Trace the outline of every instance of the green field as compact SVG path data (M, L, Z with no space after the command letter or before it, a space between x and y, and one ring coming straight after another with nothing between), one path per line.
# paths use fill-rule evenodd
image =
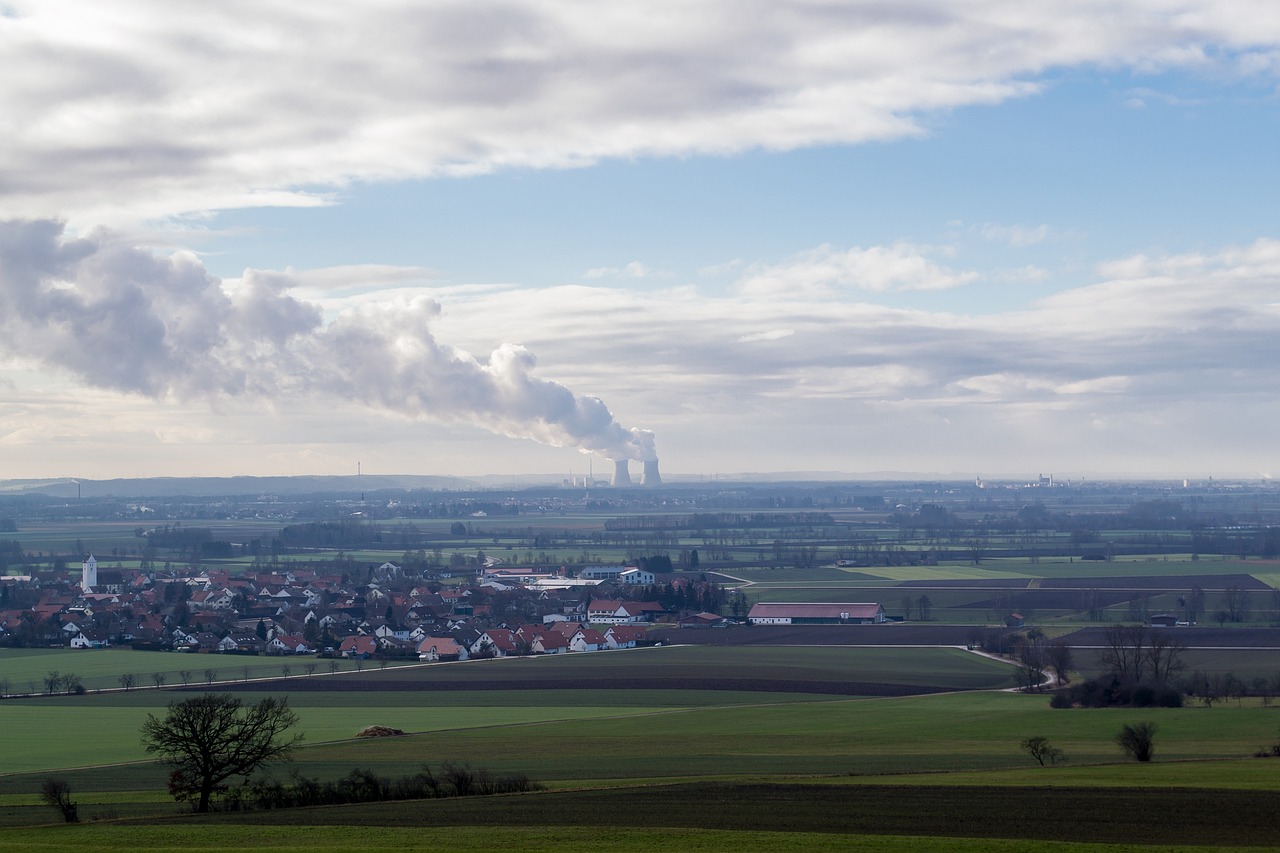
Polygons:
M141 720L184 693L168 689L6 700L0 741L0 849L93 850L340 849L380 842L433 850L423 829L449 826L439 849L564 849L577 843L613 850L760 848L906 850L1094 850L1104 843L1258 844L1280 787L1280 762L1247 757L1280 736L1280 713L1255 702L1179 709L1053 710L1044 696L992 691L1007 680L1008 666L958 650L672 646L631 652L392 669L279 682L274 688L356 685L355 689L289 691L306 740L293 761L273 772L333 780L360 766L394 777L451 759L500 772L523 772L546 785L547 791L497 799L451 800L211 816L198 822L164 794L166 768L146 760L138 739ZM850 680L989 689L895 698L849 698L800 692L789 688ZM784 690L556 688L556 684L611 683L613 678L713 682L747 675ZM30 829L54 816L33 794L53 771L70 782L86 824ZM1143 718L1159 725L1155 763L1124 763L1112 739L1121 725ZM1180 796L1235 817L1230 829L1192 810L1169 825L1132 820L1134 812ZM1071 758L1067 765L1042 769L1017 747L1022 737L1044 733ZM402 728L408 736L368 740L351 737L371 723ZM226 685L252 702L264 694L251 683ZM1054 844L1064 834L1087 844ZM1066 827L1070 813L1091 817Z
M205 685L209 680L206 670L213 670L215 686L251 678L280 678L287 666L292 677L306 677L307 666L315 667L310 677L322 677L330 674L330 663L335 664L339 672L355 671L357 665L354 661L308 657L277 657L137 651L126 649L75 650L62 649L0 648L0 685L7 682L9 694L45 692L44 679L50 672L80 676L82 686L88 691L121 689L120 675L133 674L136 688L154 688L156 673L164 676L163 685L171 687L182 685L184 670L191 685ZM377 668L379 663L361 662L360 666L366 670ZM392 661L389 666L403 665Z

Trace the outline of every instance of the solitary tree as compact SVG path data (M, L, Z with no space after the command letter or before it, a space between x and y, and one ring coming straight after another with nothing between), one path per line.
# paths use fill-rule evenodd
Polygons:
M1058 748L1051 745L1047 737L1043 736L1034 736L1023 740L1020 745L1021 749L1025 751L1038 761L1041 766L1058 764L1067 760L1065 754Z
M158 754L162 761L174 767L170 780L170 791L179 801L192 800L196 812L208 812L212 795L225 787L223 782L235 775L247 776L264 763L274 760L285 760L302 739L301 735L286 739L283 734L299 720L284 701L266 697L255 705L244 706L242 700L227 694L206 694L171 703L163 720L149 714L142 727L142 741L148 753Z
M1156 725L1151 722L1142 722L1133 724L1125 724L1114 740L1129 757L1141 762L1149 762L1153 756Z
M42 783L40 795L42 802L58 810L62 815L65 822L72 823L78 822L77 805L71 800L69 784L62 778L48 778Z

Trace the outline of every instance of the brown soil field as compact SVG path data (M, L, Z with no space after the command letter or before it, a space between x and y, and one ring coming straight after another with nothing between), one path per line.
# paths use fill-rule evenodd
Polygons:
M1193 649L1230 649L1234 648L1249 649L1280 649L1280 628L1262 627L1225 627L1193 626L1187 627L1152 630L1177 638ZM1086 627L1066 635L1062 639L1073 647L1100 647L1106 645L1103 627Z
M965 646L973 641L974 625L880 624L875 625L784 625L699 629L657 628L649 630L648 638L666 643L708 645L773 645L938 646Z
M944 688L888 683L778 679L774 678L692 678L688 677L584 678L486 680L481 682L456 682L428 680L380 680L375 678L332 676L312 679L264 680L225 685L223 689L232 692L416 692L433 693L458 691L525 690L703 690L881 697L892 697L952 692L950 688Z

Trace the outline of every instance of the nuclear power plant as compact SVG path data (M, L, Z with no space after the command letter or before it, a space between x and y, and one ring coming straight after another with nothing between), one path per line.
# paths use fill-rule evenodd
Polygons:
M610 483L614 487L628 487L634 485L629 472L629 460L625 459L614 460L615 469ZM658 460L643 461L643 470L640 482L640 486L660 486L662 482L658 466Z

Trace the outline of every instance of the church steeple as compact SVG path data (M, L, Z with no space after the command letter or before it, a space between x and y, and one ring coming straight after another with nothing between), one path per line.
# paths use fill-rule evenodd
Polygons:
M90 593L97 584L97 561L91 553L87 559L82 562L82 579L81 584L82 592L86 593Z

